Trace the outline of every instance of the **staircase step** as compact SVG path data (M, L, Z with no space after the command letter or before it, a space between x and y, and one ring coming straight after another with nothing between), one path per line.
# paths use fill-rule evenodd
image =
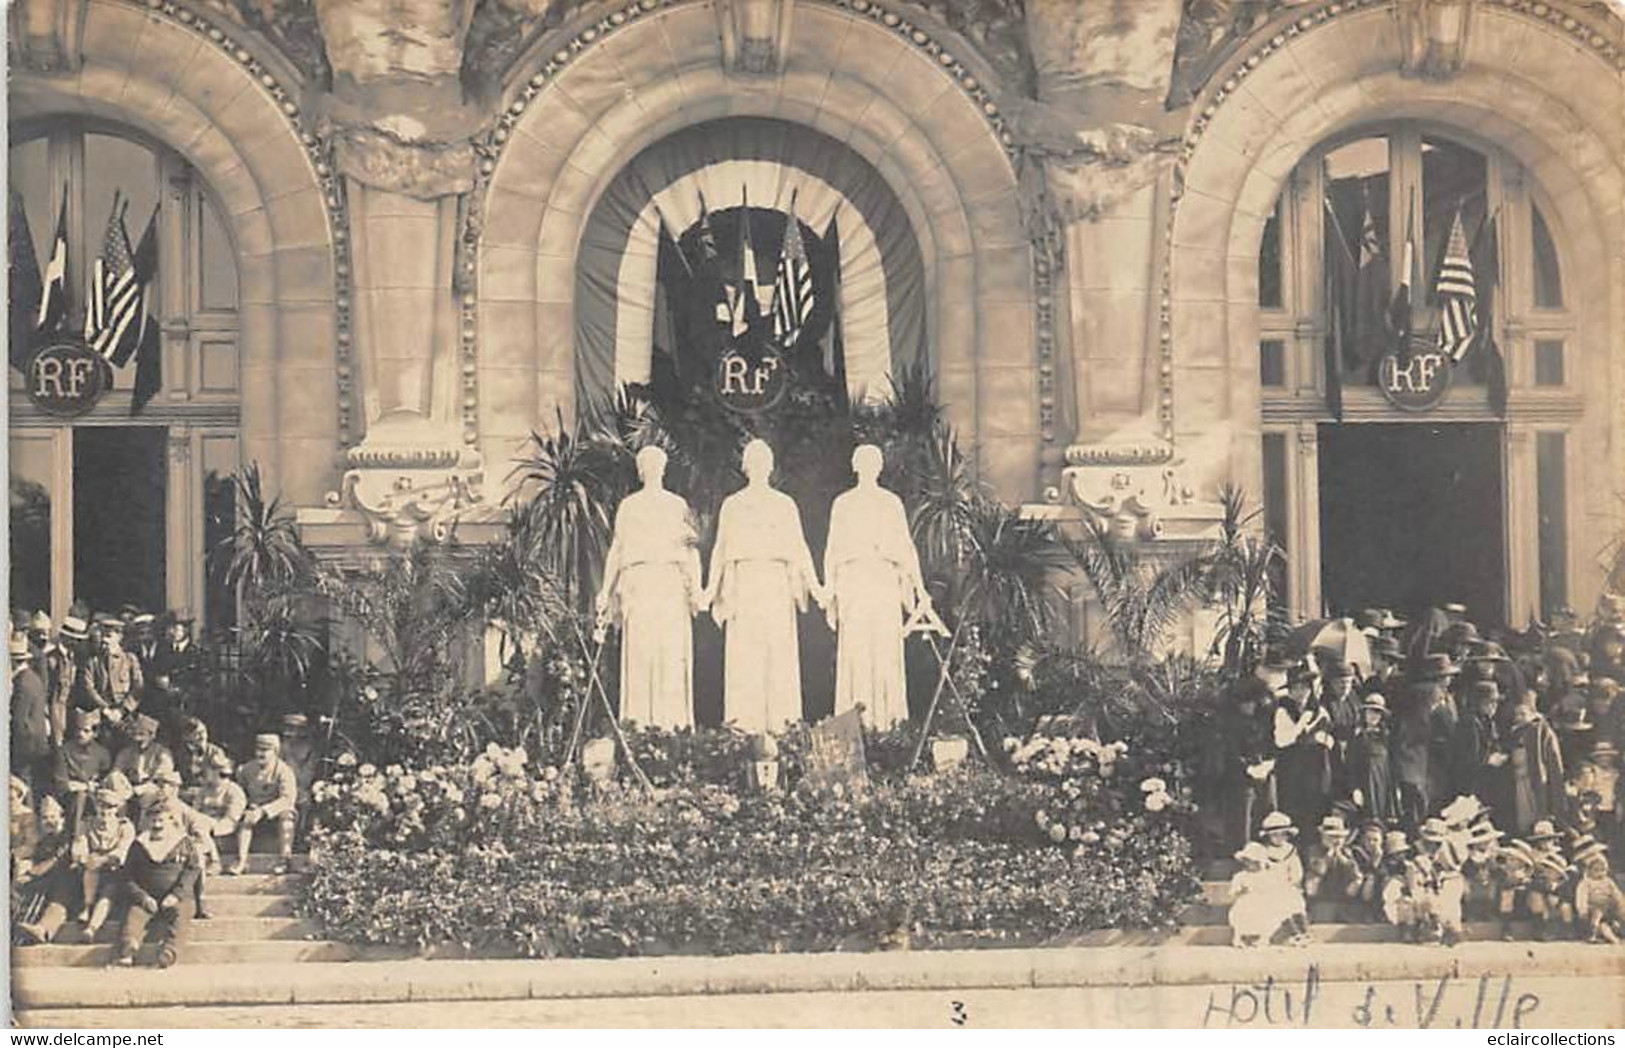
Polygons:
M296 917L295 896L287 893L255 893L223 894L215 890L215 884L211 882L206 893L207 904L217 918Z
M362 948L328 940L273 940L229 942L201 941L196 936L180 950L180 964L190 967L213 965L251 965L348 961L408 956L409 951L390 951ZM114 958L114 946L98 942L91 945L48 945L12 948L11 959L14 968L100 967L107 964ZM149 942L137 957L138 963L151 963L156 947Z
M291 874L275 875L263 873L251 873L234 876L225 875L218 872L212 872L207 875L206 892L211 897L234 895L274 895L291 896L309 877L305 874Z
M1399 930L1386 923L1311 923L1311 932L1318 944L1402 944ZM1231 941L1231 930L1224 924L1186 928L1171 941L1182 945L1197 946L1229 946ZM1499 922L1468 922L1463 925L1462 937L1465 942L1500 942L1503 938L1503 925ZM1527 922L1514 922L1508 928L1514 940L1524 942L1532 940L1534 928Z
M186 933L192 942L256 943L262 941L313 940L322 938L321 927L315 922L291 916L258 917L229 917L217 915L207 920L194 920ZM56 945L73 946L116 943L119 931L117 922L110 922L99 931L93 943L86 943L81 924L70 920L56 937ZM29 952L39 949L36 945L23 948Z

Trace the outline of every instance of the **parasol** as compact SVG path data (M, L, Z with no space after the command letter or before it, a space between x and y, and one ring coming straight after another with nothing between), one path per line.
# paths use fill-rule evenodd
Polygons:
M1294 629L1287 639L1287 654L1292 657L1300 657L1311 654L1321 655L1331 660L1354 667L1363 675L1371 674L1373 667L1369 638L1351 618L1342 617L1312 621Z

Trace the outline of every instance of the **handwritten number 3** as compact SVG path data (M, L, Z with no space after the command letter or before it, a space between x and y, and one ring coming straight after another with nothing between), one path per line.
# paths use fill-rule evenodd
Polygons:
M965 1026L969 1017L963 1002L957 1001L951 1002L953 1014L950 1019L956 1026Z

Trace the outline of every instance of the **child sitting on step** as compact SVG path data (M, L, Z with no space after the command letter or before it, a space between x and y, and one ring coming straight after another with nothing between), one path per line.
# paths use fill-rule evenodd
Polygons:
M1619 944L1622 926L1625 922L1625 896L1611 874L1604 844L1593 841L1576 850L1574 861L1581 871L1581 877L1576 887L1575 910L1581 934L1591 943Z
M1349 850L1356 869L1356 881L1351 887L1351 897L1366 905L1374 913L1380 913L1383 875L1384 839L1385 827L1380 819L1371 818L1361 822L1356 841Z
M123 815L127 798L118 790L103 787L95 792L91 812L81 832L74 840L71 853L74 868L80 875L83 909L79 915L86 941L92 940L104 925L121 886L121 872L135 837L134 824Z
M1444 819L1430 817L1421 828L1417 864L1425 871L1416 900L1419 906L1423 936L1447 946L1455 946L1460 942L1462 930L1462 904L1465 891L1465 880L1461 870L1461 862L1450 839L1450 832Z
M1283 918L1288 930L1290 945L1307 945L1311 940L1307 909L1303 891L1305 876L1303 863L1293 840L1299 832L1285 813L1274 811L1265 816L1260 825L1261 842L1269 862L1268 870L1283 882L1278 890L1288 910Z
M1421 899L1426 891L1426 866L1415 857L1404 833L1400 831L1391 831L1386 834L1384 845L1383 876L1380 897L1383 915L1399 931L1403 942L1418 942L1422 918Z
M1536 938L1544 942L1563 937L1564 932L1572 925L1574 917L1573 895L1569 886L1571 869L1568 863L1560 854L1540 853L1534 865L1529 886L1526 892L1526 905L1530 915L1536 922Z
M1242 869L1233 876L1230 886L1230 905L1228 918L1232 931L1232 946L1251 947L1270 944L1274 936L1297 908L1293 891L1288 885L1283 866L1272 862L1264 845L1254 840L1234 854Z
M1309 850L1304 886L1308 898L1340 901L1353 897L1358 891L1360 876L1359 870L1350 848L1350 833L1342 817L1333 813L1322 819L1319 828L1319 840Z

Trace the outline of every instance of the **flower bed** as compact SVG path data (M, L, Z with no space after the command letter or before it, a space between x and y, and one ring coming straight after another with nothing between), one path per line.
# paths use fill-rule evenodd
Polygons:
M333 937L353 942L535 956L623 956L676 951L710 953L837 949L982 940L1034 942L1100 928L1169 926L1198 892L1178 801L1167 791L1143 791L1116 749L1104 775L1098 756L1066 742L1064 763L1048 759L1013 776L970 766L943 775L875 783L861 792L794 785L786 792L756 794L684 775L650 795L616 784L590 786L552 769L532 770L520 752L492 749L469 765L418 771L350 765L317 787L312 872L303 906Z

